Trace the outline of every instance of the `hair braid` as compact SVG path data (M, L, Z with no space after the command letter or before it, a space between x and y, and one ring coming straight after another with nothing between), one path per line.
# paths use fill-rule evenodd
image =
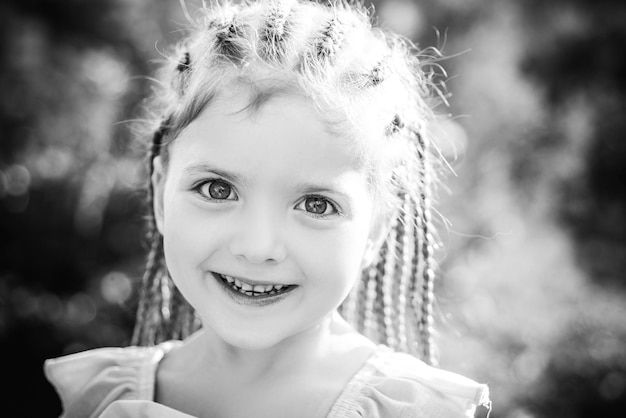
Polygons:
M372 86L377 86L383 82L388 76L388 68L381 61L378 65L373 68L369 75L369 79Z
M415 249L417 242L415 220L415 214L412 205L412 200L409 193L404 194L403 214L404 222L404 230L402 248L402 266L400 276L398 303L398 315L400 334L401 339L400 343L400 349L412 353L410 342L414 341L415 337L415 331L412 327L417 326L411 322L411 298L412 294L410 289L412 280Z
M411 335L412 335L410 351L416 356L420 357L421 344L419 340L418 326L421 316L421 308L422 300L420 294L421 288L423 264L422 259L422 248L424 244L424 240L422 224L423 223L422 214L422 208L415 200L412 209L412 216L414 223L414 228L415 246L413 250L411 264L411 270L409 288L409 298L408 303L413 315L409 315Z
M394 332L393 321L393 309L392 290L396 275L397 255L397 229L398 219L397 212L394 216L394 222L390 227L387 239L387 253L385 259L384 274L381 281L382 288L380 294L383 300L383 306L382 315L385 333L385 344L395 348L396 342L396 336Z
M162 257L162 246L159 239L153 239L148 257L146 269L142 281L136 318L136 322L131 341L131 345L146 345L145 335L149 326L148 321L152 304L152 290L155 284L155 279L160 268L160 260Z
M162 310L163 294L162 282L163 268L162 244L156 258L157 267L155 274L152 278L148 292L149 303L145 323L146 331L143 336L144 340L140 342L140 345L153 345L157 343L162 334L163 322Z
M246 55L245 51L240 41L244 34L244 30L241 24L235 15L229 20L225 21L216 25L215 42L215 50L225 59L236 65L240 65L244 62Z
M155 338L155 343L158 343L167 339L171 332L171 311L170 309L171 293L172 284L165 268L160 271L159 279L160 297L157 304L158 308L156 316L160 325L157 329L157 332Z
M167 305L169 313L169 318L166 330L166 334L169 338L176 339L180 339L181 329L181 325L180 321L181 315L181 306L177 297L177 289L172 280L168 280L169 296Z
M382 313L382 300L379 296L379 285L381 281L379 280L377 268L369 268L364 276L367 281L366 285L367 289L365 304L365 324L364 329L367 336L376 341L380 340L385 329L381 325L379 318Z
M177 70L181 73L183 73L184 72L190 68L190 56L189 52L184 52L183 57L179 62L177 66Z
M262 46L262 51L265 58L271 61L279 60L284 56L285 50L285 41L290 35L292 30L291 23L288 19L291 8L291 3L284 1L272 2L265 24L261 34Z
M194 316L193 309L189 303L184 298L178 289L174 286L172 290L170 306L171 306L171 333L170 338L179 339L183 339L190 335L194 331L193 326L193 322Z
M132 337L131 343L135 345L145 345L150 343L146 338L147 330L151 325L149 320L152 315L153 299L155 295L153 291L157 277L162 267L163 249L161 236L157 229L154 214L150 218L148 237L151 242L150 250L140 292L135 328ZM149 177L147 185L147 204L151 213L153 213L154 191L152 183L152 176L154 172L154 158L159 155L164 138L169 130L170 124L170 118L166 118L160 125L153 136L147 159Z
M428 145L420 132L411 130L410 134L415 137L414 149L417 156L418 181L405 184L407 192L402 192L404 186L400 185L400 199L403 203L401 212L388 234L387 241L394 237L393 245L397 246L399 264L394 266L394 271L390 273L391 261L387 267L383 281L388 281L391 274L397 279L392 283L384 284L382 288L392 292L391 299L397 302L394 306L385 302L385 329L389 336L387 343L396 349L409 351L431 364L436 363L433 350L432 331L433 322L432 305L434 300L433 289L435 274L433 227L430 208L432 204L430 196L431 180L431 166L428 157ZM397 114L385 130L386 136L392 136L405 130L406 125ZM417 191L411 189L410 184L417 184ZM390 301L388 295L385 300Z
M337 16L333 16L327 23L316 43L316 53L318 60L324 63L333 61L341 43L342 43L344 37L344 33L341 26L341 21Z
M174 87L180 97L184 96L187 89L191 68L191 57L189 52L185 52L183 56L176 67L177 73L173 80Z
M435 275L434 270L435 266L433 245L434 241L431 212L430 181L430 167L428 159L428 144L424 136L419 132L415 132L418 144L418 154L421 164L421 198L418 204L420 206L421 224L423 242L421 246L421 251L423 264L421 290L421 313L418 328L420 337L422 357L430 364L435 364L436 360L433 352L432 331L433 322L432 309L434 298L433 292Z
M396 114L393 119L391 123L388 124L385 128L385 135L388 136L392 136L396 134L402 130L405 126L404 122L402 120L399 115Z
M405 317L406 313L403 302L405 298L406 292L407 271L408 267L406 263L407 259L407 253L410 249L408 233L410 232L410 228L407 222L405 210L406 210L406 200L405 193L403 190L398 198L402 203L398 212L396 228L396 244L398 251L396 258L395 277L391 291L392 293L391 298L393 302L392 307L392 324L396 337L395 348L401 351L406 351L406 342Z

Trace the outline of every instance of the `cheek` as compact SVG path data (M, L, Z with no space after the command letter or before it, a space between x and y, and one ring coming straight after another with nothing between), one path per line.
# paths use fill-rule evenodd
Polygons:
M357 230L350 228L344 228L327 234L322 233L304 240L300 240L298 244L298 250L300 263L307 269L306 273L310 276L314 274L316 280L326 283L330 286L337 288L351 287L355 279L359 276L366 244L367 231Z
M165 205L163 228L165 257L170 271L174 279L184 272L201 269L201 265L211 248L211 243L214 243L219 235L219 231L215 222L200 210L192 205L185 204L182 198L177 199L173 196Z

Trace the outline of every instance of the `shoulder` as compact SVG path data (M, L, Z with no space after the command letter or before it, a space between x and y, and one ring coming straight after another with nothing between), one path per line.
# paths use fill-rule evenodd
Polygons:
M134 346L122 348L100 348L45 361L44 370L46 377L55 388L61 399L64 410L64 416L97 416L112 402L120 399L133 400L152 400L154 387L154 379L157 366L164 354L180 342L173 341L150 347L138 347Z
M346 387L332 409L330 417L334 418L362 416L380 418L394 417L415 418L420 417L455 418L481 416L488 412L490 407L488 387L460 375L429 366L411 355L395 352L382 347L367 361L361 370L357 373Z

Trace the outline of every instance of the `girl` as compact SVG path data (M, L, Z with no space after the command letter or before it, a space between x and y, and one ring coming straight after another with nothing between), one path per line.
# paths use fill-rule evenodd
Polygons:
M431 199L432 178L438 163L428 133L434 87L428 61L397 37L372 28L366 13L359 7L341 3L326 5L295 0L224 4L205 10L196 32L181 44L172 63L164 69L163 92L155 98L155 108L162 121L154 136L149 158L152 247L143 284L132 347L99 349L45 362L46 375L60 393L67 417L159 416L167 417L464 417L488 408L487 386L425 364L435 362L431 335L434 268Z

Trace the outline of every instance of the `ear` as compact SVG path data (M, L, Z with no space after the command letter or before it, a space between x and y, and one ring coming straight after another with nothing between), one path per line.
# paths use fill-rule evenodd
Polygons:
M160 156L156 156L153 161L153 172L151 177L151 181L153 192L153 211L157 228L160 233L163 234L164 212L163 202L164 196L165 173L162 160Z

